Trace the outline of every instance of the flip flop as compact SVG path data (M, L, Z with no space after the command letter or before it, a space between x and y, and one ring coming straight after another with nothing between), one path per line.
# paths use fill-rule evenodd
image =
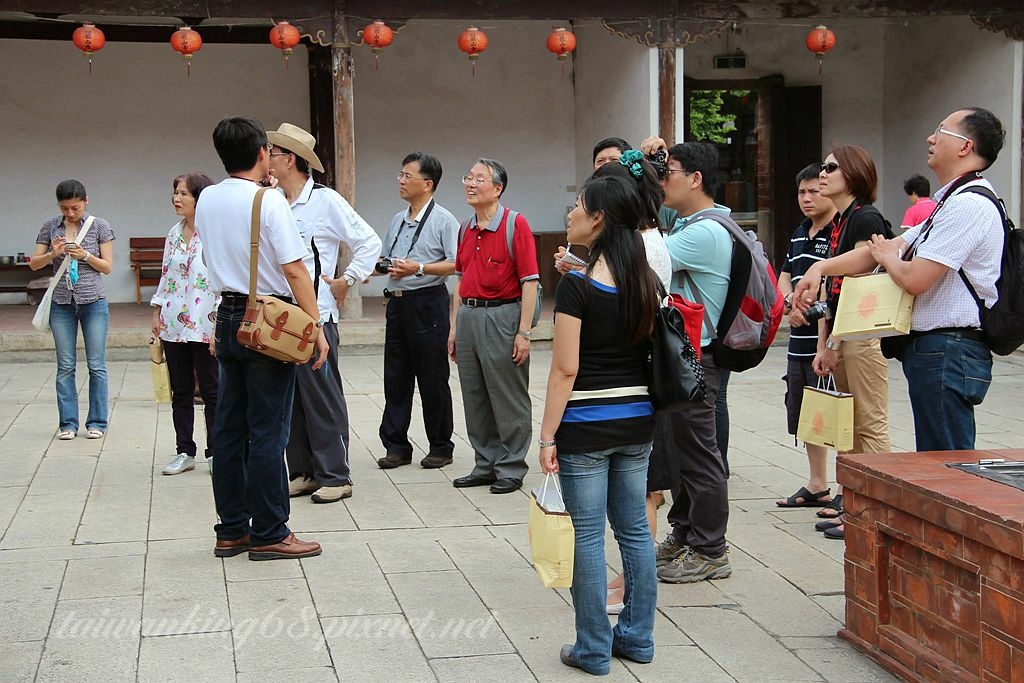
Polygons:
M789 497L783 502L776 501L776 505L783 508L802 507L818 507L825 503L831 503L822 499L830 495L830 488L817 493L811 493L805 487L801 487L796 493Z
M843 514L844 511L842 503L843 495L837 493L827 505L816 513L819 518L828 519L833 519L838 517Z
M819 532L824 532L830 529L832 529L841 525L844 523L842 519L836 519L832 520L823 520L816 523L814 529Z
M831 528L824 531L824 536L829 539L836 540L844 540L845 538L844 528L840 525L839 527Z

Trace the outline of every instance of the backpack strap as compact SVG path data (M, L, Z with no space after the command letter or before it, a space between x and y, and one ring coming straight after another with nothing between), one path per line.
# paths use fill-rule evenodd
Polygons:
M993 191L984 186L971 186L961 190L957 194L967 193L968 192L980 195L990 200L995 206L1003 224L1005 241L1005 235L1009 232L1010 227L1003 201L995 195ZM969 292L976 302L980 311L985 305L984 300L979 297L975 288L970 281L962 267L957 271Z
M515 263L515 254L513 248L513 243L515 227L515 223L518 216L516 211L509 209L504 223L504 227L506 235L506 244L508 253L514 266Z

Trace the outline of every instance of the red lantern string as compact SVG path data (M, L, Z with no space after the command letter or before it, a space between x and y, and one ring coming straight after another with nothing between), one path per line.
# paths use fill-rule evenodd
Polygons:
M192 55L200 50L202 45L202 40L200 35L188 26L184 26L171 36L170 43L173 49L181 54L186 62L187 68L187 75L190 76L190 65Z
M279 21L271 30L269 36L269 40L271 44L281 50L284 58L286 69L288 68L288 58L293 53L293 49L300 41L300 32L286 21Z
M375 70L379 70L379 55L381 51L392 43L394 34L393 30L382 20L374 20L363 29L361 33L364 43L372 48L375 61Z
M472 66L472 74L475 78L475 65L480 53L484 52L487 48L488 44L487 34L472 26L468 28L459 36L458 43L460 50L467 54Z
M104 47L105 43L105 37L103 32L92 23L85 22L82 26L76 29L73 33L72 39L75 46L82 51L88 62L88 69L90 76L92 72L92 56Z
M824 25L819 25L810 31L805 38L805 46L817 57L819 66L819 74L822 74L822 67L823 57L836 46L836 38L834 33Z
M559 27L554 29L547 39L547 49L557 56L558 61L560 62L561 72L564 73L564 63L568 55L576 49L576 39L573 33L563 28Z

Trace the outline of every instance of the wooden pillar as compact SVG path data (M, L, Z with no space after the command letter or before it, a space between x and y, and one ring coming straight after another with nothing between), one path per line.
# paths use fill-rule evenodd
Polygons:
M316 139L318 155L326 169L322 174L311 169L315 180L329 187L335 187L334 119L332 63L332 52L330 47L313 43L308 46L309 89L310 97L310 120L311 132Z
M334 187L349 203L355 206L355 157L353 87L354 65L352 55L348 23L345 17L346 3L342 0L334 2L333 19L333 38L331 50L331 71L333 87L333 151ZM362 318L362 302L358 283L348 291L342 314L343 319ZM339 273L353 257L350 250L343 246L339 262Z
M677 142L675 138L676 124L676 97L678 85L676 81L676 49L673 42L659 44L658 51L658 82L659 86L658 99L658 134L670 146Z

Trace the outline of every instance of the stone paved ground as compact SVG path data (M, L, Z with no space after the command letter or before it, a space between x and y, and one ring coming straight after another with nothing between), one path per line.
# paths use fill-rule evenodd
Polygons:
M158 472L172 454L173 432L169 408L152 403L147 362L111 363L112 426L104 441L56 442L52 363L0 363L0 680L373 681L582 680L583 675L558 663L558 647L574 638L568 591L543 590L529 565L525 493L493 496L484 489L455 490L449 480L470 470L460 401L456 410L456 464L440 471L411 466L385 472L376 469L378 422L382 404L380 349L346 351L343 361L352 421L355 498L332 506L293 500L292 528L324 544L323 556L307 560L252 563L244 555L222 560L212 556L214 510L206 465L182 476L164 477ZM729 542L734 575L720 582L659 587L655 661L647 666L614 661L609 680L676 681L881 681L893 679L834 635L843 620L842 543L826 540L812 530L813 510L778 510L772 501L802 485L806 459L785 433L781 403L784 350L776 347L761 367L734 377L729 391L732 417ZM979 416L979 447L1020 447L1021 358L996 361L997 380ZM897 366L890 387L893 444L898 450L912 447L912 431L904 382ZM539 421L550 350L538 347L530 379ZM424 443L418 413L413 420L416 441Z

